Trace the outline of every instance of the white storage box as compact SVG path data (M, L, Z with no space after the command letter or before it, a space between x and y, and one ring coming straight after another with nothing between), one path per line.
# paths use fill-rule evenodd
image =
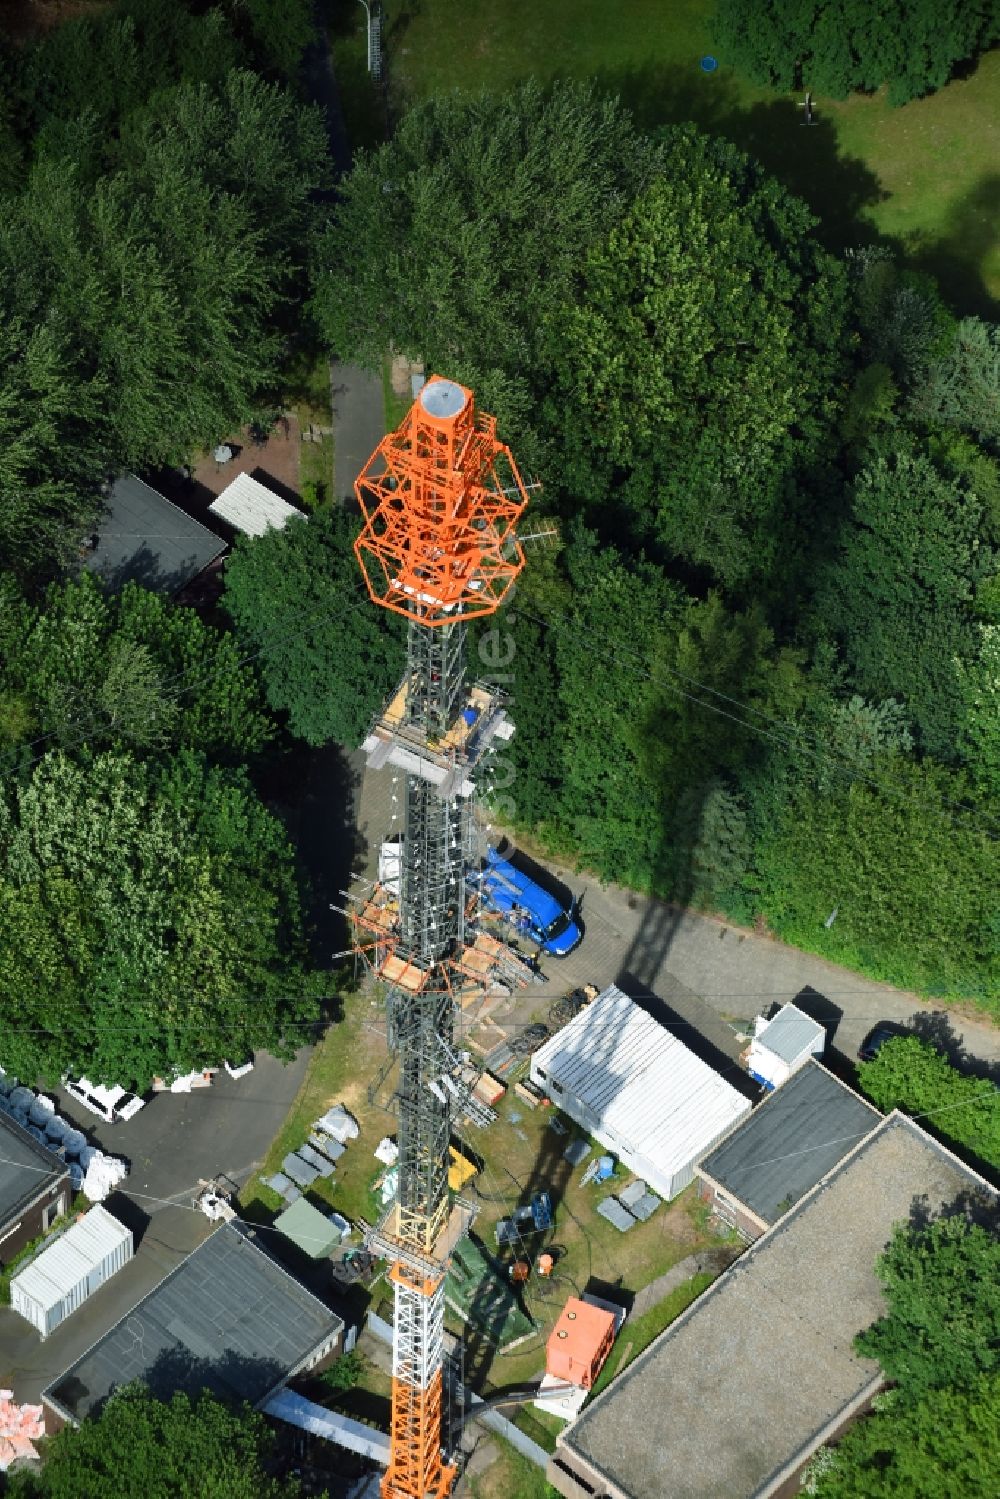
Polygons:
M11 1280L11 1307L33 1325L44 1339L51 1332L133 1257L133 1233L101 1206L95 1206L54 1241Z

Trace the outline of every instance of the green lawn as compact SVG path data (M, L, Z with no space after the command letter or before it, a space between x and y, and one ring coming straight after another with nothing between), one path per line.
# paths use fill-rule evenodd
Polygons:
M401 423L409 410L412 403L409 395L400 396L392 389L391 373L392 361L390 356L385 357L382 368L382 380L385 427L387 432L394 431Z
M315 1181L308 1194L340 1211L353 1222L361 1215L371 1221L380 1206L370 1190L371 1181L382 1170L371 1154L382 1135L395 1133L395 1120L381 1109L367 1105L366 1086L386 1050L378 1021L372 1021L371 995L360 992L344 996L344 1020L331 1026L315 1048L296 1099L259 1172L249 1179L239 1198L245 1213L256 1221L268 1221L286 1205L262 1180L279 1170L284 1156L308 1139L312 1122L336 1102L343 1102L359 1121L360 1137L351 1141L337 1165L334 1179Z
M608 1360L594 1384L592 1395L597 1395L713 1282L715 1277L708 1273L700 1273L683 1283L647 1312L635 1319L626 1321Z
M1000 49L990 53L968 79L957 81L935 95L894 111L881 96L837 102L818 97L816 126L802 128L796 98L751 86L724 63L710 76L700 71L699 58L713 50L710 22L712 0L467 0L387 0L388 73L395 108L446 90L505 89L531 74L546 83L557 77L592 78L604 90L620 94L646 128L687 118L724 135L755 155L808 202L822 219L824 237L836 248L884 235L892 238L913 264L934 272L958 309L997 314L1000 288ZM365 141L371 139L369 120L363 116Z
M491 1432L488 1441L498 1449L499 1457L483 1473L469 1475L466 1481L471 1499L545 1499L555 1492L547 1484L544 1472L528 1459L524 1457L507 1441Z

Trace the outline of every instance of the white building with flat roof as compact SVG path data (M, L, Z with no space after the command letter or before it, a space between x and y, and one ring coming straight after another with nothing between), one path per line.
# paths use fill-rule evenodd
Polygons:
M567 1114L664 1198L673 1198L693 1180L695 1163L752 1108L749 1100L616 985L611 985L533 1054L530 1080Z

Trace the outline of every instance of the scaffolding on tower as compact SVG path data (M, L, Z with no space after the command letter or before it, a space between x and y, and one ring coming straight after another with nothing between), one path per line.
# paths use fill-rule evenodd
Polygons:
M369 1248L392 1261L394 1317L391 1447L382 1499L442 1499L451 1492L458 1472L444 1445L444 1278L450 1256L472 1221L473 1207L448 1191L452 1111L461 1097L454 1041L455 996L518 979L514 953L478 929L465 889L477 774L485 757L514 733L502 692L491 683L467 680L466 623L497 611L525 563L515 529L527 503L527 491L508 448L497 439L495 419L476 411L472 391L435 375L423 386L402 424L381 442L354 486L365 520L354 549L372 601L408 619L406 669L398 688L363 744L370 770L390 765L406 774L396 889L378 881L350 906L355 946L386 986L390 1036L398 1058L398 1195L369 1237Z

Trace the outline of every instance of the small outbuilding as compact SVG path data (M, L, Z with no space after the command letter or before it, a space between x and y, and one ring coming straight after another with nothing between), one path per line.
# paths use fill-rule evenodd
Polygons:
M11 1280L11 1308L33 1325L44 1339L133 1257L133 1236L131 1231L102 1206L96 1205L57 1238Z
M747 1240L754 1241L837 1166L882 1120L880 1112L811 1057L786 1084L770 1093L748 1118L744 1119L698 1164L699 1194L715 1214Z
M616 1329L616 1318L612 1311L572 1296L567 1301L548 1339L546 1347L546 1373L567 1383L587 1389L591 1388L613 1345Z
M25 1245L47 1231L58 1217L66 1212L72 1196L69 1166L56 1152L56 1144L42 1145L13 1115L11 1080L0 1074L0 1266L10 1263ZM28 1119L26 1108L21 1117Z
M747 1052L747 1065L751 1076L768 1089L779 1087L812 1057L822 1057L827 1037L824 1027L791 1003L785 1003L771 1019L765 1020L761 1015L755 1022L755 1033Z
M110 593L118 593L131 580L148 589L168 595L175 594L225 552L226 543L134 474L124 474L117 478L105 500L105 510L85 557L85 565Z
M307 1255L311 1258L318 1259L329 1255L342 1239L342 1230L304 1198L300 1197L276 1218L273 1226Z
M252 537L262 536L268 529L283 529L292 518L306 519L302 512L247 473L239 473L209 506L210 513L224 521L235 530Z
M610 985L532 1056L530 1081L588 1133L616 1155L628 1169L669 1201L693 1180L695 1163L751 1109L751 1102L656 1019L615 985Z

